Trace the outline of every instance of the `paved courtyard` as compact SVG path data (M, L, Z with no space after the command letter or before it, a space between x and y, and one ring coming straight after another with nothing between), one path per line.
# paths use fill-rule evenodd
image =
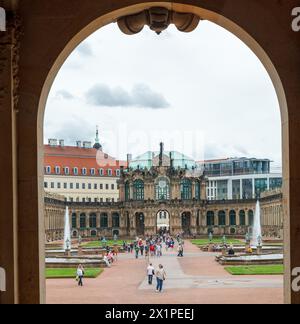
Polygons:
M176 304L205 304L218 303L232 304L243 303L252 304L256 303L269 304L276 304L283 303L283 276L232 276L214 261L214 254L203 253L189 242L185 243L185 257L179 260L175 252L165 252L162 258L154 258L150 261L155 265L163 264L167 273L164 292L160 294L155 293L155 287L148 286L146 275L146 261L143 257L136 261L133 255L124 254L119 256L119 260L109 269L105 269L104 273L96 279L86 279L84 288L77 287L75 279L47 280L47 303L69 303L82 304L86 303L101 304Z

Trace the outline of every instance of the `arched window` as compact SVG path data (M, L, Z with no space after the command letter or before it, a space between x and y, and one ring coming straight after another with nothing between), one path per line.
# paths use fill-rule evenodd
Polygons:
M107 213L101 213L100 218L100 227L103 228L108 228L108 217Z
M196 181L195 186L195 198L198 200L202 199L201 198L201 185L199 181Z
M115 228L119 228L120 226L120 217L118 213L113 213L112 216L112 227Z
M156 200L169 200L170 198L170 184L168 179L164 177L161 177L156 180L155 190Z
M141 201L144 200L144 182L141 180L135 180L133 186L133 200L137 201Z
M125 201L129 201L130 199L130 185L128 181L125 183Z
M72 228L77 228L77 215L78 214L74 213L72 215Z
M226 215L225 211L219 211L218 216L218 222L219 226L226 226Z
M96 214L92 213L94 214L90 214L89 223L89 227L92 228L96 228L97 226L97 218Z
M240 220L240 224L241 226L245 226L246 224L246 215L244 210L240 210L239 215Z
M253 226L254 224L254 214L253 210L249 210L248 213L249 222L249 226Z
M80 215L80 228L82 229L86 228L86 216L84 213Z
M215 224L215 216L213 211L208 211L207 214L207 226L214 226Z
M229 214L230 226L236 226L236 212L233 210L231 210Z
M191 200L192 198L192 182L188 179L183 179L181 182L181 199L184 200Z

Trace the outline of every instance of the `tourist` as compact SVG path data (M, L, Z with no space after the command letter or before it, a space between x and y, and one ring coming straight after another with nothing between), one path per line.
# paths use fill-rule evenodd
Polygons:
M107 256L105 255L103 258L103 259L107 266L108 267L109 267L110 269L111 265L109 261Z
M180 244L178 248L178 257L183 257L183 252L184 250L182 244Z
M140 246L140 251L142 257L144 254L144 250L145 248L143 244L141 245Z
M136 245L135 248L135 256L137 260L139 256L140 249L138 245Z
M76 278L78 282L78 286L81 286L82 288L83 284L84 270L84 269L82 265L80 264L77 269L77 278Z
M149 253L149 247L148 243L145 247L145 257L148 257Z
M235 252L233 247L232 245L229 249L228 254L230 256L234 256L235 254Z
M161 265L160 263L159 268L155 273L156 279L157 279L157 283L156 292L162 292L163 288L163 284L166 279L166 273L164 269L162 263Z
M150 263L148 267L147 268L148 281L149 285L152 285L153 279L154 274L155 276L155 270L152 264Z

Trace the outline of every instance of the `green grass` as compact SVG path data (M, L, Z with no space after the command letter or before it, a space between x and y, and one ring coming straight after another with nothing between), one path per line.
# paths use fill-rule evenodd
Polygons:
M211 243L209 240L210 239L199 239L191 240L192 243L199 246L204 246L210 244L210 243L215 244L221 244L223 243L223 239L221 238L214 238ZM244 243L240 240L234 239L226 239L226 243L230 245L240 245Z
M46 278L49 279L55 279L72 278L76 279L76 275L77 269L73 268L56 268L58 269L52 268L48 268L50 269L46 269ZM103 269L90 268L86 268L88 269L85 269L85 278L97 278L103 271Z
M284 272L284 266L282 265L262 265L260 266L243 266L225 267L226 271L233 275L282 275Z
M95 248L99 248L103 247L103 243L100 241L90 241L92 242L83 243L83 247ZM114 246L115 244L119 246L121 246L123 245L123 241L121 240L114 241L112 240L108 240L106 244L106 245L110 246Z

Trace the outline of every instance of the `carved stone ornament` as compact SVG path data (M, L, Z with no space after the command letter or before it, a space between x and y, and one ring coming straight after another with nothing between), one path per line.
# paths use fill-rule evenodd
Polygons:
M150 29L157 33L159 35L160 33L168 28L170 24L174 24L180 32L191 32L196 29L201 19L200 17L192 13L180 13L173 11L167 9L162 7L154 7L149 9L133 15L126 16L119 18L117 22L119 27L122 32L128 35L133 35L138 33L142 31L145 25L148 25Z

